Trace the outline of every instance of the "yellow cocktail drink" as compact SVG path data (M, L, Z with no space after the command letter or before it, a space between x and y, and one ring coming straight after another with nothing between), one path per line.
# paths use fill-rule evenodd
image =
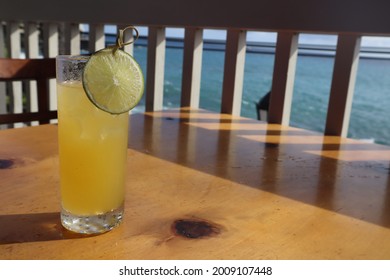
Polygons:
M96 107L89 99L83 86L82 78L83 70L89 57L81 56L57 56L57 92L60 177L61 199L61 222L64 227L72 231L89 234L101 233L112 229L121 223L124 209L125 176L127 157L128 121L129 116L128 112L116 114L111 114Z
M125 171L127 155L126 151L128 130L128 114L112 115L96 108L88 99L80 82L58 84L57 88L59 123L59 146L62 205L65 210L73 214L83 216L90 216L102 214L112 211L121 207L124 199Z
M121 224L124 208L129 112L140 102L144 91L144 80L141 68L135 59L129 54L122 50L123 46L133 43L135 41L123 42L125 30L134 30L138 39L138 31L132 25L120 31L116 43L87 56L58 55L56 59L59 151L61 198L61 222L64 227L77 233L94 234L108 231Z

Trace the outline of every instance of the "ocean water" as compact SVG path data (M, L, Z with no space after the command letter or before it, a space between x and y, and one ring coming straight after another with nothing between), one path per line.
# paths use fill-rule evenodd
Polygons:
M380 144L390 145L390 122L389 118L390 98L390 59L373 59L361 58L359 62L358 75L355 90L348 136L357 139L369 139ZM334 59L330 56L315 56L299 55L297 65L290 124L292 126L323 132L325 125ZM273 52L247 52L246 57L241 116L257 119L255 103L271 89L274 58ZM224 58L224 52L217 48L208 47L203 50L200 107L206 109L219 112L220 111ZM166 50L164 93L164 108L175 108L179 106L180 100L183 50L178 43L173 42ZM147 50L145 44L136 44L134 50L134 56L140 64L146 74L146 56ZM143 110L143 99L136 110Z

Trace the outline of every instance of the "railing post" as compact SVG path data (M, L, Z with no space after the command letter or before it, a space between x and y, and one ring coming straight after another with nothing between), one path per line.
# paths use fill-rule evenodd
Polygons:
M7 100L6 95L6 85L4 82L0 82L0 114L4 114L8 111L6 111L7 107L6 100ZM1 22L0 24L0 57L5 57L5 40L3 24ZM6 128L6 126L4 125L0 125L0 129Z
M77 23L65 23L64 26L64 41L65 45L64 46L64 50L66 54L80 54L80 33L79 24Z
M244 72L245 57L246 51L246 31L234 29L229 29L227 33L225 59L223 83L222 94L221 113L226 113L236 115L240 115L241 109L242 96Z
M39 54L39 32L37 23L25 22L25 26L24 31L25 35L24 37L25 49L25 53L27 58L38 58ZM27 99L26 100L27 104L26 109L30 112L37 112L38 110L37 81L25 81ZM39 123L35 121L30 124L35 125Z
M25 36L24 40L25 46L25 53L27 58L38 58L39 54L39 35L38 24L34 22L25 22L24 26L26 27L24 28Z
M59 38L58 25L54 23L43 23L43 51L44 57L56 57L59 53ZM56 110L57 108L56 81L53 79L49 81L50 107L51 110ZM63 54L65 53L60 53Z
M9 52L9 58L20 58L21 52L21 31L19 22L10 22L7 24L8 38L7 43L7 48ZM23 109L23 99L22 86L22 82L17 81L11 83L10 94L12 96L11 101L11 111L14 113L22 113ZM24 126L20 123L15 123L13 127L21 127Z
M293 91L297 58L298 50L298 34L289 32L278 32L275 55L275 59L273 76L271 92L269 108L268 119L268 123L276 123L285 125L289 124L291 109Z
M181 102L181 107L187 107L198 108L199 106L200 93L201 73L202 64L203 42L203 29L195 28L186 28L185 31L183 59L182 85Z
M164 73L165 61L165 45L166 47L165 28L163 27L150 27L148 37L147 65L146 85L145 108L147 112L153 111L162 110L163 106Z
M3 25L4 24L0 23L0 57L5 57L5 38Z
M44 23L42 29L43 27L43 53L44 57L48 57L48 58L52 57L56 57L59 53L59 39L58 25L53 23ZM61 54L66 54L64 53L60 53Z
M346 137L348 130L355 84L356 79L361 41L361 37L356 35L339 35L336 52L331 89L329 100L328 110L326 122L325 133L327 135L334 135Z
M105 47L105 39L104 28L104 24L90 24L89 27L89 37L88 48L90 53L92 53L96 51Z

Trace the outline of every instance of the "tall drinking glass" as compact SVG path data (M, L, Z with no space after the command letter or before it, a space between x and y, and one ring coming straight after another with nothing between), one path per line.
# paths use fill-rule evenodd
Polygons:
M57 81L59 148L61 198L62 207L61 214L61 222L64 227L75 232L90 234L101 233L110 230L119 225L122 219L124 206L125 176L127 157L128 123L128 113L117 115L112 115L97 108L88 98L83 89L82 82L82 71L89 57L85 56L70 56L62 55L57 57Z

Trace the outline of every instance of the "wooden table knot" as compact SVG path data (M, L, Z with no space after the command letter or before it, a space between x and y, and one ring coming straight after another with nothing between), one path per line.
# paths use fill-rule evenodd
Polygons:
M0 169L7 169L11 168L14 164L14 161L9 159L0 159Z
M187 238L197 239L198 238L211 237L217 235L221 232L221 226L213 223L201 220L189 219L180 219L174 221L172 225L172 229L175 234L180 235Z

